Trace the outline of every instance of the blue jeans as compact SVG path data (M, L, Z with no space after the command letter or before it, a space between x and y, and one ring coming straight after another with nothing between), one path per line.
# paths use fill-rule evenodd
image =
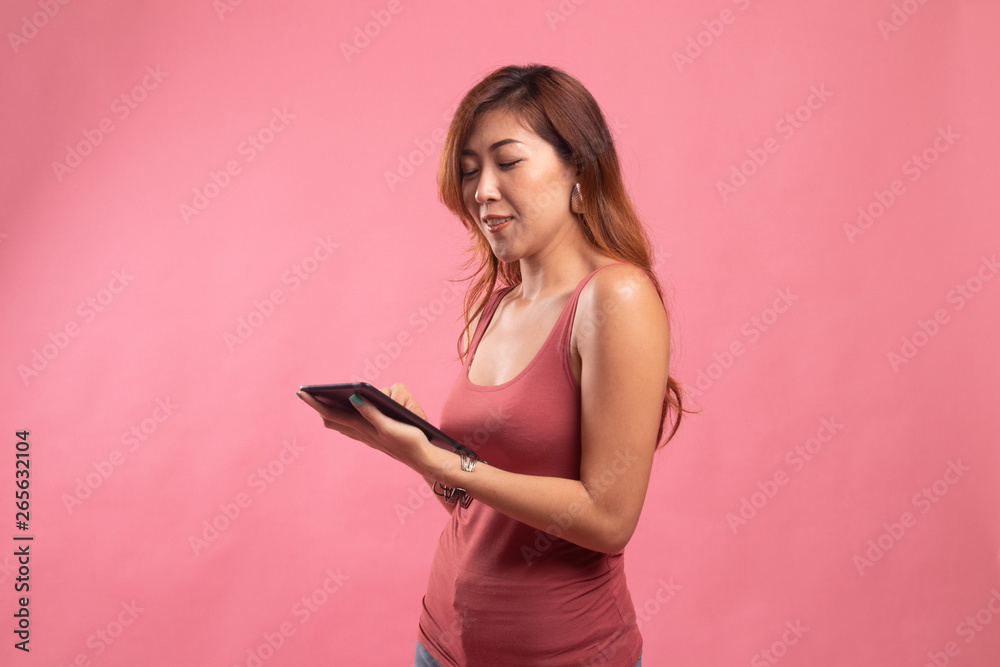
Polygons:
M414 662L414 667L442 667L426 650L419 641L416 644L416 650ZM641 667L641 654L635 666L636 667Z

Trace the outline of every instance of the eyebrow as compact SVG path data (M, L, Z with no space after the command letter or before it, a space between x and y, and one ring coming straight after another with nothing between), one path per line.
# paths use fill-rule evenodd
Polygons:
M489 146L489 151L493 151L502 146L511 143L516 143L521 144L522 142L516 140L511 138L507 138L496 142ZM460 155L476 155L475 151L468 149L464 149Z

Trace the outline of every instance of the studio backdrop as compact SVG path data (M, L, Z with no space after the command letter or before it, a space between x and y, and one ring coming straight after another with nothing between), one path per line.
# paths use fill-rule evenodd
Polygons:
M640 524L625 551L628 582L644 638L643 665L988 666L1000 664L1000 555L998 421L1000 246L996 184L1000 7L991 0L621 2L570 0L487 2L188 0L173 2L10 0L2 4L0 215L0 373L0 664L145 666L410 665L431 557L447 516L414 471L330 429L294 395L301 384L355 381L406 385L434 423L461 366L457 354L471 237L437 199L436 168L450 119L464 93L492 70L508 64L548 63L576 76L598 99L614 137L628 189L649 231L671 318L673 369L691 409L676 438L657 454Z

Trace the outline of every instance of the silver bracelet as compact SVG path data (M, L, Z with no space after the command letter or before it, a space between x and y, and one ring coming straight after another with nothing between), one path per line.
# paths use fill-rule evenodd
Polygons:
M461 469L466 472L472 472L475 468L476 464L479 459L475 452L467 449L458 450L461 460Z
M432 488L435 494L443 497L448 504L459 504L464 508L468 508L473 498L467 494L466 490L458 487L449 487L439 482L435 482ZM440 493L437 488L440 484L441 490Z
M435 494L441 496L449 504L459 504L464 508L468 508L473 498L468 494L466 490L460 487L449 487L439 482L435 482L432 488ZM473 472L479 459L476 453L466 448L463 448L455 452L459 454L461 461L461 470L468 472ZM440 491L437 489L440 485Z

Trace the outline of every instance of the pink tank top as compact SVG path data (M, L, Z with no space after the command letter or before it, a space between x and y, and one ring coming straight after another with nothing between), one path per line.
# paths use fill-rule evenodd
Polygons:
M420 617L418 640L441 665L458 667L505 666L575 667L598 663L607 667L634 666L643 646L625 576L623 550L609 555L584 548L513 519L474 499L468 508L456 506L438 541ZM442 406L441 429L475 451L481 459L498 468L517 473L579 479L581 446L580 389L573 378L570 363L570 336L579 295L594 271L577 285L544 344L524 370L510 381L494 386L475 385L467 378L478 344L502 298L512 287L496 290L483 310L461 373Z

